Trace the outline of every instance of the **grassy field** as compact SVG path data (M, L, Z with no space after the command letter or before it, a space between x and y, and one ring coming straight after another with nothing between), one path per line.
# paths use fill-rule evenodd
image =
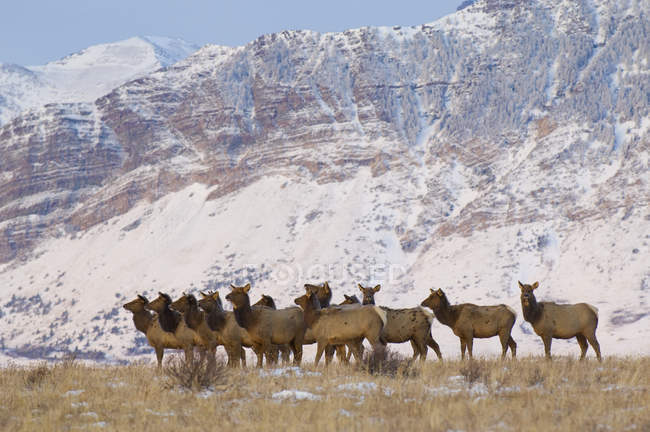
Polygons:
M424 430L431 431L550 430L583 431L650 431L650 358L607 358L602 363L558 357L552 363L537 357L503 361L486 359L470 361L431 361L412 367L391 357L383 371L370 373L366 370L334 364L327 369L315 369L307 362L300 368L286 367L229 371L224 368L206 376L200 367L184 368L175 357L161 373L148 363L123 366L87 366L71 360L53 365L44 364L27 368L12 366L0 370L0 431L126 430L151 431L206 430L297 431L366 430L379 431Z

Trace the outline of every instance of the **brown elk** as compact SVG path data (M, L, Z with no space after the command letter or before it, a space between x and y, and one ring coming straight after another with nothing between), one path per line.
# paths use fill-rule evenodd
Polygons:
M193 345L188 345L177 339L174 334L163 330L160 325L157 315L152 313L145 308L149 302L147 298L139 294L137 298L123 305L123 308L133 313L133 319L136 329L145 334L149 344L155 351L157 360L158 368L161 368L164 353L164 349L182 349L185 351L186 361L191 362Z
M357 297L356 295L349 296L344 294L344 296L345 300L338 304L340 305L344 305L361 304L361 302Z
M246 356L243 347L252 347L252 342L246 330L239 326L232 311L224 311L221 299L218 292L206 294L200 291L202 297L198 303L200 308L204 310L206 314L206 321L211 330L215 333L218 343L224 346L228 357L228 365L232 367L238 367L240 363L244 368L246 365Z
M378 307L364 306L354 308L336 307L321 309L316 293L311 292L299 297L293 301L303 309L305 321L317 343L317 351L314 364L317 366L326 346L346 344L352 349L357 362L361 362L361 354L358 348L364 338L368 340L374 349L383 349L386 343L382 336L382 332L386 319L386 313Z
M198 345L202 347L208 353L208 367L214 367L216 358L216 348L218 343L216 334L209 327L206 319L206 315L199 307L197 300L194 295L184 293L181 297L171 303L170 308L179 311L183 316L186 326L195 331L198 336Z
M330 307L332 293L328 281L325 281L322 285L308 284L303 284L307 294L312 293L316 294L321 308L322 309ZM329 363L333 357L335 352L340 362L348 364L352 349L348 348L348 352L346 355L345 345L335 345L337 346L328 345L325 349L326 363ZM312 344L316 342L309 328L307 327L304 344ZM363 345L359 344L359 348L363 354Z
M423 362L426 358L428 349L427 346L432 348L440 360L442 360L441 352L438 344L433 338L431 334L431 325L433 321L433 315L422 307L394 309L383 306L379 306L387 313L387 322L384 328L384 337L388 343L402 343L410 340L413 350L413 361L419 357ZM367 288L358 283L359 290L363 293L363 305L375 304L374 295L380 290L381 286L377 285L373 288Z
M581 361L585 358L589 342L594 350L599 361L602 361L601 357L600 346L595 334L598 323L598 310L593 306L586 303L570 304L559 304L552 302L537 302L533 291L539 287L538 281L531 285L518 282L521 292L521 300L524 319L531 324L536 334L541 337L544 345L546 359L551 359L551 344L553 338L564 339L576 338L581 349Z
M324 285L306 284L304 286L307 293L314 293L317 295L319 302L321 308L326 308L330 306L332 296L332 292L327 281L322 284Z
M432 290L428 298L423 301L421 305L432 309L436 317L441 323L450 327L455 335L459 337L461 346L461 358L464 359L466 347L471 360L474 338L490 338L498 335L502 346L502 359L505 358L508 347L511 349L513 359L516 355L516 344L511 335L511 331L516 319L516 314L513 309L506 305L482 306L466 303L454 305L450 304L444 292L440 288L436 291Z
M288 345L273 345L267 357L267 362L273 364L278 362L279 353L281 353L283 362L284 364L288 364L290 359L290 349ZM277 309L274 299L270 295L263 294L261 298L257 302L253 304L253 308L260 306L263 307L267 307L274 310L278 310Z
M236 320L239 325L246 329L252 340L258 359L257 366L262 367L263 353L268 352L272 345L289 344L293 352L295 365L300 365L302 357L302 347L305 330L305 324L302 310L295 307L277 310L266 308L251 308L249 294L250 288L250 283L243 287L230 286L232 290L225 298L232 303Z

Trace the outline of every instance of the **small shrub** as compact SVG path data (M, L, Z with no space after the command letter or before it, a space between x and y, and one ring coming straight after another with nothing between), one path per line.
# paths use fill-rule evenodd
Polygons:
M540 384L544 382L545 378L541 371L537 366L530 374L528 377L527 382L529 386L534 386Z
M375 349L365 352L359 366L360 370L364 371L372 375L384 375L393 377L397 376L404 377L416 377L419 371L414 367L413 360L405 358L397 352L385 348L383 349Z
M40 386L42 382L51 377L53 371L48 367L46 362L43 362L36 367L28 370L24 378L25 385L28 389L32 389Z
M467 364L460 368L459 372L463 376L465 380L470 386L477 382L484 374L484 369L482 364L474 360L470 360Z
M228 376L228 371L224 362L219 360L215 361L212 367L209 366L207 359L200 356L195 356L189 364L180 356L172 356L165 366L163 370L168 380L165 386L168 388L174 388L179 387L191 391L199 391L209 389L215 389L223 386L227 384Z

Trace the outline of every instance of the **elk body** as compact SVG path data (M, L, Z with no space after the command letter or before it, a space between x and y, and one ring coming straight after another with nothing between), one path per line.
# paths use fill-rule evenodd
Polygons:
M224 310L220 297L218 292L206 294L201 292L202 299L198 302L200 308L204 310L206 314L206 322L208 326L215 334L218 344L223 345L228 357L228 366L233 367L239 367L240 363L244 368L246 365L246 357L243 347L252 347L252 341L246 330L240 327L237 322L233 312Z
M288 345L273 345L268 354L267 359L268 363L277 363L280 354L281 352L283 363L288 365L290 358L290 349ZM253 304L253 307L267 307L274 310L278 310L277 309L274 299L270 295L263 294L261 298L257 302Z
M169 307L180 312L183 316L186 326L195 331L198 337L197 344L202 347L208 354L208 367L214 367L216 359L216 350L218 343L216 335L209 327L206 318L206 314L199 308L197 300L192 294L185 294L175 301Z
M314 293L317 297L321 309L325 309L330 307L332 292L327 281L325 281L322 285L308 284L303 285L307 294ZM337 357L341 363L348 363L353 350L350 346L346 355L345 345L328 345L325 349L326 362L328 365L336 352ZM306 329L304 344L312 344L317 342L313 335L310 328ZM359 343L359 348L363 354L363 345Z
M318 364L326 346L348 344L358 362L361 362L361 354L358 348L365 337L375 349L383 349L386 343L381 334L386 321L386 313L378 307L366 306L347 308L343 307L321 308L316 294L311 292L293 300L303 309L305 322L317 343L317 351L314 365Z
M246 329L251 339L258 358L257 366L262 368L263 358L263 353L268 352L272 345L289 344L294 356L294 365L300 365L302 357L302 347L305 330L305 324L302 311L295 307L285 309L275 310L268 308L251 308L249 294L250 288L250 283L243 287L237 287L231 285L232 290L226 297L233 305L235 317L240 326Z
M185 352L186 361L190 363L192 356L192 351L193 347L192 342L188 345L187 340L180 340L172 333L162 329L157 315L146 309L149 302L144 296L139 295L136 299L123 305L123 308L133 313L133 319L136 329L144 333L150 346L154 348L157 360L158 368L162 367L162 362L164 354L164 349L183 349Z
M513 358L516 356L516 344L511 335L511 331L516 319L515 311L506 305L480 306L468 303L454 305L450 304L444 292L440 288L436 291L432 290L428 298L423 301L421 305L432 309L436 317L441 323L450 327L455 335L459 337L461 346L461 358L464 359L466 347L470 358L472 358L473 338L487 338L499 336L502 347L502 360L506 355L507 349L510 348Z
M570 304L559 304L552 302L537 302L533 292L539 285L538 281L531 285L518 282L521 292L521 300L524 319L531 324L536 334L541 337L544 344L546 358L551 360L551 343L553 338L564 339L576 338L581 349L581 361L585 358L589 342L594 350L599 361L601 361L600 347L595 334L598 323L598 312L595 307L586 303Z
M433 321L433 315L421 307L396 309L380 306L387 313L387 321L383 331L384 337L388 343L401 343L410 341L413 349L413 361L419 357L423 362L426 358L428 347L432 348L441 361L442 357L438 343L433 338L431 334L431 325ZM363 305L374 305L375 301L374 294L382 288L378 285L373 288L366 288L359 284L358 286L363 295Z

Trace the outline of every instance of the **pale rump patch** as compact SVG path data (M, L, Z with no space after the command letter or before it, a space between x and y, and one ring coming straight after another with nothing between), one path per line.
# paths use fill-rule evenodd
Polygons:
M384 326L386 325L387 321L387 315L385 311L378 306L374 306L374 309L380 317L382 321Z
M423 307L422 306L418 306L418 307L423 314L425 315L427 320L430 326L433 322L434 316L434 314Z
M599 317L599 313L598 308L589 304L587 304L587 308L588 307L596 314L597 318Z
M513 313L515 317L517 317L517 313L516 310L511 307L507 305L504 306L509 310L509 311Z

